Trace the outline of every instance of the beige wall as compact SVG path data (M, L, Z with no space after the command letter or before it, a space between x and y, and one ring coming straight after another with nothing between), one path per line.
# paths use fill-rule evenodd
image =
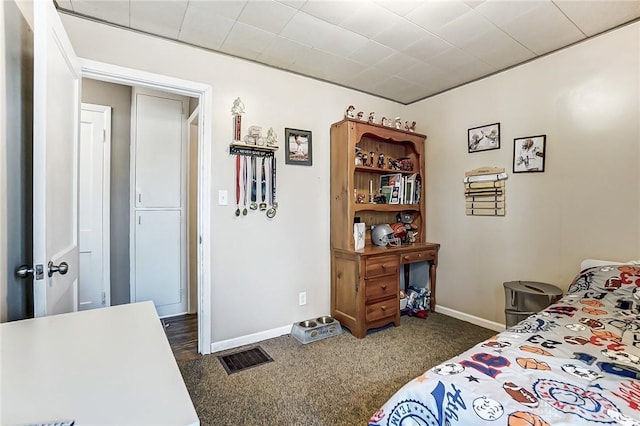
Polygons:
M208 84L213 87L213 140L211 164L212 174L212 283L212 341L217 342L290 325L297 321L330 313L329 198L329 133L331 124L342 119L346 106L352 104L361 109L391 116L401 115L402 105L234 58L68 16L61 16L77 54L81 57ZM270 126L276 131L282 147L285 127L312 130L313 167L285 165L283 148L277 151L279 209L276 218L269 221L263 213L252 213L246 217L235 218L234 188L235 160L227 153L233 134L230 109L236 97L241 97L246 107L243 123L244 132L249 125L261 125L265 134ZM230 206L217 206L218 189L228 189ZM298 294L307 291L307 305L298 307Z
M621 260L640 259L640 45L640 23L636 23L508 71L409 106L404 114L417 120L427 135L427 238L442 244L438 274L438 305L494 322L504 324L504 297L502 282L513 280L537 280L556 284L565 290L575 274L581 259L590 257ZM506 184L506 217L472 217L464 215L463 172L482 166L504 167L510 174ZM513 138L541 134L547 135L545 173L512 174ZM466 145L467 129L495 122L501 123L501 149L469 154Z

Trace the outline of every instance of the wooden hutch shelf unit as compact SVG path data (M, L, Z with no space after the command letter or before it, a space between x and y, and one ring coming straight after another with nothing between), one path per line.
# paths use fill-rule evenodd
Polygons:
M425 135L369 123L354 119L346 119L331 125L331 314L356 337L363 338L368 330L392 323L396 326L400 326L400 272L403 265L404 281L408 287L410 263L430 261L429 276L431 295L430 311L434 310L436 298L436 272L439 244L426 242L425 236L426 220L424 180L424 151ZM404 176L416 174L421 181L418 202L409 204L377 204L369 202L369 192L372 185L374 194L378 194L380 175L398 173ZM397 213L410 213L414 216L413 224L417 226L415 243L394 247L380 247L372 244L370 226L395 223ZM356 146L364 153L374 153L375 160L381 153L387 158L408 158L413 166L412 170L390 170L386 160L383 168L356 165ZM356 251L352 227L357 218L366 225L365 248ZM366 193L365 203L357 203L358 193Z

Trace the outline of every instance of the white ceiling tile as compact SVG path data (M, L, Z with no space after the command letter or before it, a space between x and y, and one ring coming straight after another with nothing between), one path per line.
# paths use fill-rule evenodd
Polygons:
M368 92L373 93L374 88L378 86L379 82L385 80L389 78L389 74L373 67L369 67L358 73L352 75L348 82L349 84L362 90Z
M178 39L184 42L216 50L221 46L236 21L217 14L217 7L215 4L207 2L192 2L188 6L180 33Z
M384 72L385 72L389 75L395 75L399 73L402 69L413 67L421 63L420 61L410 56L404 54L400 52L397 52L379 62L374 65L374 67Z
M536 55L500 30L495 28L490 31L468 40L458 46L464 51L499 69L509 67L532 58Z
M549 0L528 0L512 1L490 0L482 3L475 8L476 12L480 13L499 27L514 20L522 16L531 10L536 8L543 2L549 3Z
M356 10L351 13L346 14L346 18L340 23L340 26L370 38L400 22L402 18L390 11L374 3L365 2L360 4Z
M334 30L336 26L302 12L297 12L279 34L282 36L294 40L299 43L307 45L311 47L316 47L320 42L324 38Z
M425 32L424 36L400 51L418 59L424 60L437 55L446 51L453 47L451 44L432 34Z
M468 5L459 1L435 1L431 2L425 2L419 7L415 9L405 16L410 21L430 31L436 31L448 23L472 10Z
M129 27L130 23L129 18L129 0L98 1L74 0L71 3L75 12L100 19L107 22Z
M302 56L303 52L313 49L282 37L275 37L270 44L257 59L259 61L279 68L288 69L294 62L296 57Z
M71 0L57 0L57 4L60 9L69 10L69 11L73 11L73 7L72 2Z
M253 60L262 54L264 50L268 48L271 43L277 36L273 33L269 33L258 28L238 22L236 22L223 43L220 49L223 52Z
M299 10L306 2L306 0L276 0L279 2L295 9Z
M238 17L238 21L276 34L280 32L298 10L273 0L264 0L262 1L252 1L248 2Z
M454 45L458 46L469 39L488 32L496 28L493 23L490 22L475 10L471 9L470 11L451 21L434 32L445 40Z
M485 2L485 0L468 0L464 2L470 7L473 8L475 8Z
M586 34L591 36L634 19L640 15L640 1L616 1L612 0L604 1L600 0L592 1L583 0L579 2L564 0L554 0L554 3Z
M585 38L584 34L557 8L552 3L540 2L537 7L530 10L524 14L509 22L502 24L501 28L516 40L530 50L538 54L543 54L567 45Z
M180 30L185 12L188 2L187 0L173 0L169 2L160 0L147 0L147 1L130 2L130 25L135 28L149 33L171 38L177 38Z
M375 35L373 39L385 45L397 50L401 50L416 41L424 37L426 33L423 29L405 20L402 21Z
M446 73L434 66L428 63L422 62L414 66L406 68L397 73L396 76L405 80L413 82L415 84L422 86L430 85L434 81L440 80L446 76Z
M339 1L333 0L327 0L321 1L313 0L305 3L300 9L302 11L321 20L334 24L339 24L348 16L353 13L355 8L359 7L362 1L348 0L343 0Z
M358 50L352 53L349 58L364 65L369 66L381 61L395 52L394 50L390 48L372 40L368 40L367 43Z
M405 16L412 11L423 4L425 0L377 0L376 3L400 16Z
M432 65L447 72L456 70L458 67L465 66L472 62L476 58L455 47L453 47L440 54L430 58L428 62Z
M369 40L365 37L340 27L334 27L331 32L325 32L325 37L318 41L316 48L332 54L343 57L348 57L355 52L366 46Z

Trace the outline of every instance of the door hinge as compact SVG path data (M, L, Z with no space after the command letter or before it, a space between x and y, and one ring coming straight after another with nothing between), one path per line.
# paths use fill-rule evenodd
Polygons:
M105 143L106 143L106 129L102 129L102 142Z
M106 305L106 293L104 290L102 293L102 305Z

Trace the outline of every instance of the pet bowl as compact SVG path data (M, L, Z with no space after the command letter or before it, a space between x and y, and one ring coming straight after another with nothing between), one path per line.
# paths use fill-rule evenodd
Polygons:
M335 321L332 317L328 316L323 316L318 318L317 317L316 321L321 324L329 324L334 322Z
M298 325L304 328L312 328L317 326L317 323L313 321L309 320L305 320L298 323Z

